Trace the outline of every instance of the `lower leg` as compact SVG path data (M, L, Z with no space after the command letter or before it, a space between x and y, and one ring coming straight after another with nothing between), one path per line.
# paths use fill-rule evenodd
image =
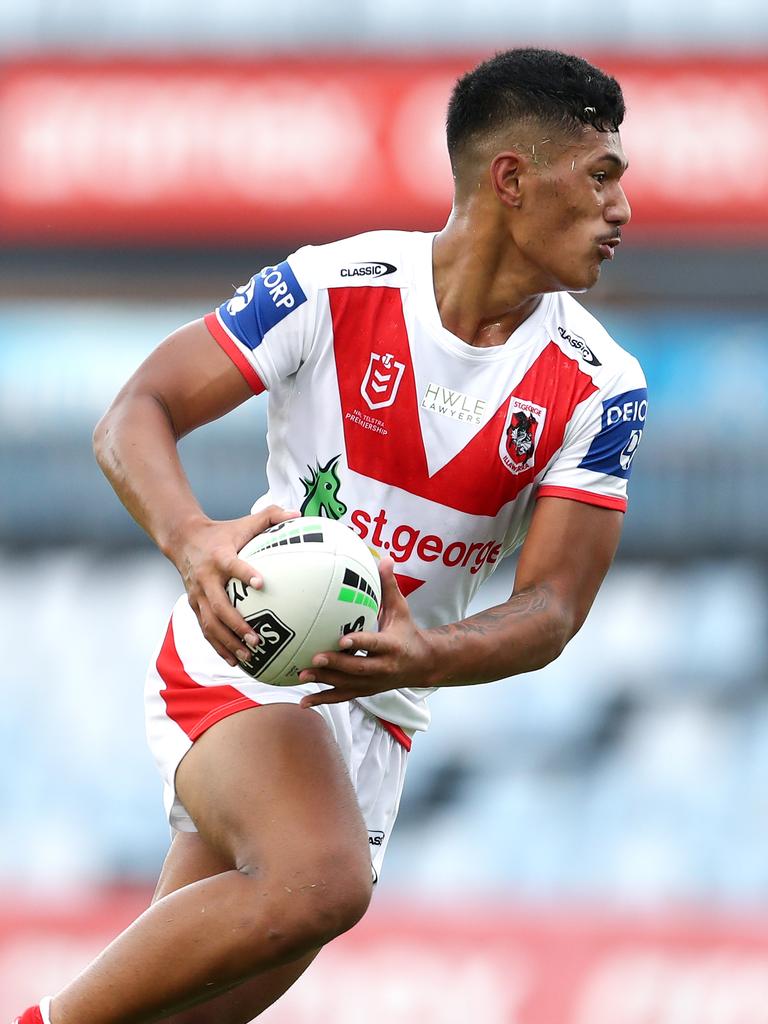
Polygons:
M181 797L197 824L206 826L204 840L230 866L236 863L242 870L226 870L164 895L98 957L84 972L53 999L51 1024L149 1024L229 991L253 977L276 969L289 984L321 945L353 924L364 911L370 892L370 864L365 830L343 762L320 717L292 707L279 706L242 712L213 726L189 751L176 775ZM275 997L264 991L266 1006Z
M306 970L315 958L319 950L315 950L295 962L267 970L221 995L165 1019L167 1024L245 1024L257 1018L284 994ZM211 849L197 833L178 833L173 841L160 877L153 902L191 883L226 871L231 866Z
M226 993L164 1019L162 1024L247 1024L259 1017L289 989L314 960L317 953L313 953L292 964L270 970L238 986Z
M69 985L54 998L51 1009L51 1024L138 1024L153 1021L226 991L257 973L310 954L315 945L314 936L302 950L293 935L282 928L272 908L281 904L275 890L284 888L284 879L268 883L232 870L188 886L159 900L123 933ZM253 906L261 897L266 909L260 919Z

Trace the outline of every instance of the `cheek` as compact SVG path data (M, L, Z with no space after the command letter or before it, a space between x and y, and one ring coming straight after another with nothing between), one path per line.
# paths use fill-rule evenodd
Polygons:
M600 203L595 201L593 196L588 201L570 202L562 207L554 233L558 237L561 256L558 262L562 265L567 262L573 265L582 264L593 246L592 240L595 233L595 222L599 214Z
M577 194L564 182L552 182L542 189L537 201L539 228L538 233L542 242L549 246L556 245L561 249L568 248L570 244L578 244L579 239L588 231L588 226L594 219L598 205L594 192L589 195Z
M593 189L576 189L570 181L559 179L542 183L527 212L523 230L517 237L518 244L532 262L547 270L550 275L571 287L578 288L590 287L594 283L592 269L586 267L585 260L596 220L599 215L600 202Z
M573 195L564 196L558 207L557 217L559 229L564 232L575 232L579 230L589 230L601 208L601 200L593 193L586 195L573 196Z
M550 210L547 215L541 218L532 242L538 251L546 254L550 263L562 264L574 258L584 248L584 216L576 207L562 205L555 209Z

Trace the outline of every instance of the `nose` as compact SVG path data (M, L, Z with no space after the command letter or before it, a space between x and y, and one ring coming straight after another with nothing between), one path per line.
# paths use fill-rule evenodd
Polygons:
M604 213L606 219L609 223L621 226L627 225L631 218L631 207L621 184L617 182L615 188L615 192L611 197L611 201L606 205Z

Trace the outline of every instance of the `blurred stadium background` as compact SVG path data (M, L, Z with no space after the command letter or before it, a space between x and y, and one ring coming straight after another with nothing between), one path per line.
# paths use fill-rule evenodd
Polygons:
M145 905L167 844L159 787L143 738L141 695L144 667L179 588L174 571L148 544L101 479L90 454L90 431L122 381L167 332L213 307L260 267L297 246L377 226L437 229L447 216L450 178L442 140L443 109L454 77L493 50L532 43L579 51L620 77L630 109L622 137L632 165L625 182L636 214L618 259L585 302L645 365L652 415L636 464L623 550L586 627L556 664L535 676L436 696L432 732L415 743L406 797L374 910L357 930L330 948L291 996L263 1018L274 1024L356 1024L373 1016L440 1024L755 1024L768 1021L768 446L768 8L760 0L588 3L547 0L522 8L481 0L473 3L231 0L206 7L169 0L11 0L0 7L0 588L2 716L0 723L0 1018L62 983ZM264 404L257 400L183 444L187 467L208 512L225 517L242 514L263 484ZM481 597L487 605L507 596L512 570L501 570Z

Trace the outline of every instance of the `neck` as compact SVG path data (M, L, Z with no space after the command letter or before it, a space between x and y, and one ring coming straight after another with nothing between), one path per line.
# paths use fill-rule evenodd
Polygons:
M509 337L535 310L541 300L541 291L536 291L530 271L511 244L508 233L498 225L489 224L469 211L454 207L446 225L436 237L433 250L434 285L437 304L443 327L473 347L490 347L504 344Z

